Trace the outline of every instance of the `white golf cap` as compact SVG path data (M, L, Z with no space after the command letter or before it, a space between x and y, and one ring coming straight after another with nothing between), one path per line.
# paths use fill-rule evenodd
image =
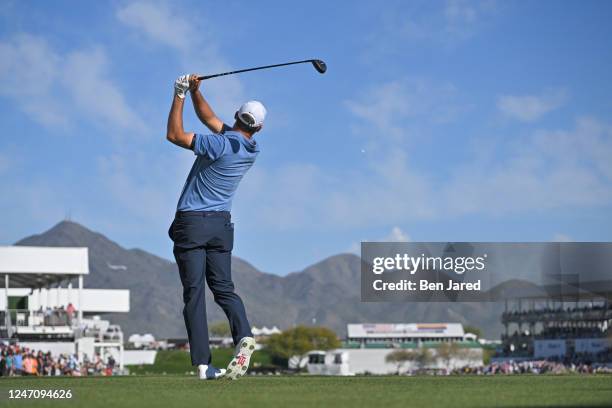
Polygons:
M254 100L245 103L241 106L238 112L238 118L246 125L250 127L258 127L262 125L265 119L267 113L266 109L262 103L258 101Z

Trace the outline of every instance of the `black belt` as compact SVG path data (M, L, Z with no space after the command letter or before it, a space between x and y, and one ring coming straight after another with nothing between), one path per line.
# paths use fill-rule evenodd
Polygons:
M232 218L231 217L231 213L228 211L177 211L175 215L176 217L193 216L207 217L216 216L222 217L228 219Z

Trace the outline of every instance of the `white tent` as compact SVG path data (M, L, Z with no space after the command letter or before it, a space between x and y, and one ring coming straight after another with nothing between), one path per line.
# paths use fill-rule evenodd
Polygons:
M252 332L254 336L268 336L273 334L277 334L281 333L281 331L277 326L273 326L273 328L268 328L265 326L261 327L263 328L258 328L254 326L252 328Z
M128 338L128 342L132 343L136 347L138 348L155 342L155 339L153 335L149 333L142 335L138 334L134 334L132 335Z

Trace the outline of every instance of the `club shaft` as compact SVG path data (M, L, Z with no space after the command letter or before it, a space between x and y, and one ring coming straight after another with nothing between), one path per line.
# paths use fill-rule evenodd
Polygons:
M284 66L311 62L314 60L300 60L302 61L297 61L285 63L270 65L252 68L244 69L228 72L218 74L202 76L198 77L199 80L204 80L222 76L240 73L251 71L271 68Z

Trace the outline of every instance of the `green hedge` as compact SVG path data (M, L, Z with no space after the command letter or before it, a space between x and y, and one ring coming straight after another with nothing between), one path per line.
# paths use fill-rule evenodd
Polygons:
M188 352L180 350L171 350L163 351L158 351L154 365L144 365L128 366L130 373L142 375L147 374L184 374L195 370L191 365L190 356ZM234 349L232 348L220 348L216 349L212 349L212 364L224 369L231 359ZM252 355L251 366L263 365L267 366L271 365L271 360L269 354L264 350L259 350Z

